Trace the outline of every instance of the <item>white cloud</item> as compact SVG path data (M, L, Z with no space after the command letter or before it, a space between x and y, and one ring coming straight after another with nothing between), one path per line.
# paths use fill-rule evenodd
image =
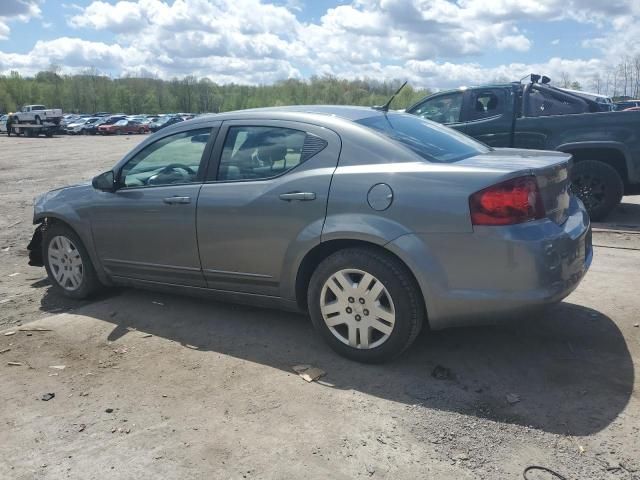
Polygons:
M482 66L483 61L495 64L495 52L525 53L533 48L534 43L523 22L564 21L585 24L602 33L584 45L601 50L603 59L622 54L640 53L639 0L410 0L356 0L327 10L317 22L302 22L300 0L281 0L275 5L262 0L95 0L83 7L69 6L68 23L74 35L49 41L40 41L26 54L0 53L0 72L15 69L29 74L56 62L71 72L94 66L103 71L116 74L133 74L143 71L165 78L190 74L208 77L217 82L268 83L278 80L325 73L347 78L366 77L379 79L408 78L417 86L442 87L481 83L495 79L513 80L533 71L559 77L560 72L567 72L573 78L585 78L606 66L605 60L566 59L554 58L539 64L513 63L488 68ZM6 5L14 5L11 18L26 19L39 14L39 0L0 0L0 37L10 34L2 11ZM107 43L77 39L92 30L113 33L113 39ZM543 39L536 45L557 45L560 41Z
M8 39L10 32L10 28L8 22L12 20L27 21L32 17L38 17L41 12L39 5L42 0L2 0L0 3L0 40Z

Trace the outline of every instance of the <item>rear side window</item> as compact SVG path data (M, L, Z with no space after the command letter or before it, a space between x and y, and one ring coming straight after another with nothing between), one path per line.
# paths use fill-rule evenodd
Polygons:
M477 91L471 92L471 102L469 114L468 113L469 120L477 120L501 115L504 111L505 105L504 97L505 98L503 90L487 90L485 91Z
M490 148L471 138L454 130L430 121L421 119L413 115L393 114L371 116L355 122L377 131L409 148L423 158L431 162L448 163L459 161L469 157L488 152Z
M284 173L294 168L312 156L324 149L327 144L323 139L300 130L279 127L259 126L239 126L229 128L223 148L218 175L218 180L224 181L241 180L258 180L274 177Z

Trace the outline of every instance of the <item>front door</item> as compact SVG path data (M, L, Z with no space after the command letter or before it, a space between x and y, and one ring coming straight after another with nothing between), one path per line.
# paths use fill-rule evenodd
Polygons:
M118 188L115 193L101 192L92 213L92 230L97 251L106 271L112 276L191 286L206 286L200 267L196 234L196 208L198 196L204 178L209 152L208 143L213 141L211 128L200 128L166 136L147 146L131 158L122 168L118 175Z
M513 97L514 93L503 88L476 89L467 91L462 118L464 125L464 133L492 147L510 147L511 143L514 114L513 109L514 101Z
M283 266L297 256L295 252L309 249L319 242L325 217L330 181L337 164L340 150L340 140L337 134L327 129L303 123L284 121L232 121L224 123L214 149L215 162L210 169L209 181L203 185L199 199L197 215L198 237L203 272L209 288L278 296Z

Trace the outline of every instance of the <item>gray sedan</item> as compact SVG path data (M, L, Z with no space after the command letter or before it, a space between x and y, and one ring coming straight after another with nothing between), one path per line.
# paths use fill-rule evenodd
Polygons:
M514 315L563 300L578 284L590 265L592 253L589 217L580 201L569 191L570 155L556 152L492 149L455 131L411 115L354 107L309 106L249 110L199 118L169 127L142 142L109 171L94 178L92 183L57 189L37 198L33 222L38 225L30 246L30 264L45 267L55 290L72 298L86 298L104 285L127 285L156 288L280 308L308 311L315 326L334 350L357 361L378 362L393 358L409 347L424 326L437 329Z

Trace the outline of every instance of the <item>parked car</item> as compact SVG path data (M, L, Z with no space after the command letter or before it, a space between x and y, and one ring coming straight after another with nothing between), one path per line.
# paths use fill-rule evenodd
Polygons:
M598 111L602 111L604 112L611 111L615 111L616 107L611 97L605 95L577 90L565 88L559 88L559 90L570 93L579 97L581 97L596 103L598 107Z
M81 118L70 124L66 126L65 130L67 134L74 135L78 134L87 135L95 132L93 126L97 123L101 122L102 119L98 117L89 117L87 118Z
M112 124L104 123L98 127L98 133L105 135L114 134L143 134L149 132L149 127L137 121L133 120L122 119Z
M150 124L149 127L152 132L155 132L162 129L180 122L184 121L182 117L178 116L169 116L165 117L162 117L157 121Z
M640 185L640 137L636 134L640 129L640 115L627 112L601 112L596 102L544 84L533 82L525 84L516 83L492 85L441 92L428 96L406 110L409 113L444 124L475 138L491 146L535 149L556 150L572 154L574 162L572 170L572 187L585 204L593 220L603 220L619 202L625 193L630 194L635 186Z
M106 122L105 118L98 118L98 120L90 124L85 124L82 130L82 134L87 135L96 135L98 132L98 127L106 123Z
M618 111L622 111L627 110L631 108L638 107L640 107L640 100L626 100L624 101L620 101L615 103L615 109Z
M31 264L45 267L56 292L74 298L86 298L104 285L131 285L208 295L222 299L308 311L316 328L336 351L358 361L379 362L394 357L409 347L427 321L431 329L474 323L479 319L516 315L562 300L579 284L592 259L590 220L583 205L568 189L570 155L557 152L493 149L455 131L411 115L359 107L306 106L250 110L203 117L166 128L133 148L114 168L81 185L55 190L36 198L33 221L38 225L29 247Z

